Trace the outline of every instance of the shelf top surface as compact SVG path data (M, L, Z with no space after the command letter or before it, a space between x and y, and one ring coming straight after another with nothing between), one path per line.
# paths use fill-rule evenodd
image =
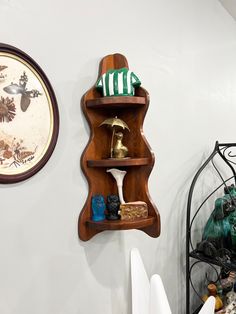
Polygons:
M144 97L130 96L116 96L112 97L104 97L92 99L86 101L86 104L88 108L107 108L112 106L113 107L120 107L137 106L144 105L146 102L146 98Z
M90 167L110 167L115 166L119 167L126 166L137 166L148 165L152 162L150 158L145 157L143 158L136 158L118 159L114 158L90 160L87 161L87 165Z
M151 216L150 216L146 218L142 218L134 220L129 221L125 220L113 220L115 221L109 220L105 220L97 222L96 222L91 219L87 220L87 224L92 228L99 230L123 230L134 229L143 228L149 226L153 224L156 218Z

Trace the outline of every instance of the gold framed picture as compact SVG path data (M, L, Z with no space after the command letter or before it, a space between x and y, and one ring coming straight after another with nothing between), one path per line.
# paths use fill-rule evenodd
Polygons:
M0 44L0 183L13 183L27 179L40 170L46 163L50 157L56 144L59 130L59 113L56 98L50 83L43 71L35 61L24 52L14 47L4 44Z

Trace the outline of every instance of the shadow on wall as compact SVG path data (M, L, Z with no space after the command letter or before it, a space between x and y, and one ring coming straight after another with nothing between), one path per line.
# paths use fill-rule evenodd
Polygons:
M129 257L124 249L125 245L124 240L124 233L119 231L110 232L105 230L102 234L98 234L90 240L86 242L80 241L80 245L84 248L85 255L88 263L88 266L97 282L102 286L109 289L110 293L112 313L131 313L131 293L130 278ZM126 305L122 300L126 299Z
M179 167L180 171L174 178L172 184L173 187L169 192L173 189L173 193L175 193L172 204L170 204L169 216L166 217L166 222L163 221L162 235L166 238L161 240L164 243L170 243L164 252L166 261L177 261L174 263L168 262L168 271L165 275L165 286L171 306L174 312L181 314L185 313L185 267L186 263L185 252L186 235L185 237L186 227L186 213L189 188L196 171L205 159L204 155L199 158L200 161L197 165L195 164L196 156L184 162L184 166L183 167ZM180 170L185 168L185 173L188 173L188 176L183 178L183 174ZM174 307L172 300L177 300L177 308ZM156 256L160 255L159 247ZM176 186L179 190L174 190ZM177 228L173 228L174 225ZM172 226L172 228L168 227Z
M122 313L131 313L131 289L130 278L129 259L124 248L124 236L123 232L115 231L105 231L100 234L98 234L88 241L85 242L78 240L81 247L83 247L89 269L96 282L100 284L102 288L108 289L107 300L111 305L111 312L115 314ZM72 134L73 140L78 142L78 138L82 139L77 143L81 152L83 151L89 139L90 130L87 122L81 110L81 100L85 92L92 87L97 78L97 67L99 63L99 60L90 61L84 64L82 69L79 70L83 73L94 73L94 75L80 78L75 83L74 89L72 95L72 105L69 111L70 119L76 127L75 129L77 133ZM87 181L84 176L82 171L79 166L81 179L87 187ZM85 198L82 203L84 204L88 192L86 188ZM122 300L126 300L125 304ZM78 130L78 125L80 126Z
M209 156L209 153L205 153L197 159L199 160L198 165L195 164L196 156L195 156L185 163L186 173L189 173L188 178L181 179L181 173L175 181L177 182L182 181L182 185L179 187L170 209L168 218L167 216L168 225L172 226L177 225L176 229L168 229L166 242L171 244L168 250L168 259L173 258L173 254L177 254L175 257L179 262L180 267L171 271L172 275L172 278L168 278L170 283L177 283L175 289L175 290L178 295L176 296L179 313L185 313L186 278L186 253L185 249L186 241L186 219L188 195L192 181L196 173ZM199 177L195 186L193 193L191 212L191 218L193 217L202 202L211 191L213 186L217 186L219 182L217 175L214 177L215 172L210 164ZM208 218L211 213L214 203L215 195L204 206L204 212L196 216L191 229L193 249L195 248L197 243L201 240L203 229ZM201 291L204 291L205 285L204 280L206 271L206 267L200 263L199 268L195 267L192 272L192 277L195 287L201 296ZM190 304L193 310L194 309L199 306L199 299L195 293L194 294L190 286ZM167 291L173 290L174 288L168 285ZM194 283L194 278L198 278L198 282ZM173 273L177 275L176 276L173 281ZM172 240L176 238L176 242ZM211 275L215 274L211 271Z

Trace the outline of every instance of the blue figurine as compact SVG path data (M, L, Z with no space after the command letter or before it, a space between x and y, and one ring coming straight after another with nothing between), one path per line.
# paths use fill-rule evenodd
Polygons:
M101 221L105 219L105 214L104 214L106 207L104 199L105 198L101 195L94 195L92 198L92 220L95 221Z

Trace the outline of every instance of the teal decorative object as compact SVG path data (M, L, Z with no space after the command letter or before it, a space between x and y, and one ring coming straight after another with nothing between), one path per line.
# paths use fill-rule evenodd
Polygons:
M141 83L138 77L131 71L127 68L123 68L119 69L113 69L109 70L101 76L98 80L96 84L96 88L102 90L103 94L103 96L134 96L135 90L135 88L140 87Z
M217 247L224 247L223 242L224 238L228 236L230 231L230 225L228 220L224 221L224 213L223 206L225 202L223 198L217 198L215 202L215 206L213 211L207 222L207 223L204 229L203 236L203 240L205 240L213 242L216 246Z
M225 253L232 252L236 252L236 190L234 185L226 186L224 190L225 194L223 197L216 199L214 209L209 218L204 229L203 233L202 242L199 243L197 249L202 252L207 256L211 257L215 257L219 256L219 252L223 249Z
M92 220L95 221L101 221L105 219L105 214L104 214L106 207L104 199L105 198L101 195L94 195L92 198Z
M209 218L204 229L202 240L197 246L197 250L204 253L207 256L213 258L218 257L223 252L222 249L225 249L224 253L228 255L228 250L232 247L231 234L231 225L229 219L231 212L227 209L230 207L230 203L223 197L216 199L214 209Z

